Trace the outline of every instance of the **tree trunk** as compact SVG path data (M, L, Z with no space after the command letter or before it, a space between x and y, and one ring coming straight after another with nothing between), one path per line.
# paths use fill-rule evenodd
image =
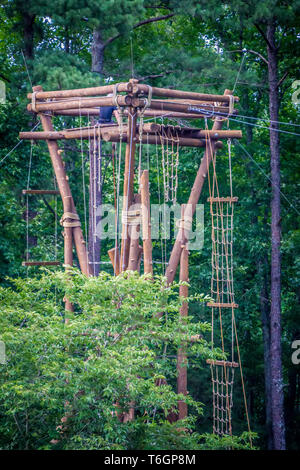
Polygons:
M102 176L102 160L100 154L100 162L98 162L98 158L95 159L93 155L93 148L90 151L90 178L89 227L89 239L88 243L89 253L89 261L92 267L92 272L94 276L98 276L100 271L101 251L101 240L99 231L100 227L99 223L101 218L97 213L99 210L102 203L102 186L101 182ZM91 49L92 59L92 72L99 73L99 83L103 72L104 47L104 43L102 39L102 35L100 29L95 29L93 33L93 40ZM98 154L98 150L96 147L96 154ZM100 180L100 186L98 183Z
M103 41L101 32L99 29L95 29L93 33L93 39L91 51L92 55L92 72L99 73L101 77L103 73L104 53L104 41Z
M267 439L267 446L268 450L273 450L273 444L272 422L271 380L270 357L270 313L268 293L268 282L266 273L264 267L268 265L268 260L259 260L259 269L261 273L261 282L260 303L262 327L264 352L264 370L265 392L265 420Z
M269 92L270 128L271 177L272 189L271 212L271 301L270 324L270 352L271 374L272 419L273 439L274 449L279 450L285 449L284 397L283 390L282 364L281 351L281 268L280 245L281 233L280 220L280 158L278 124L279 105L278 86L278 74L277 53L275 37L275 20L269 22L267 29L267 39Z
M34 55L34 29L35 15L29 14L30 13L25 13L23 14L24 26L24 52L25 58L29 60L33 59Z

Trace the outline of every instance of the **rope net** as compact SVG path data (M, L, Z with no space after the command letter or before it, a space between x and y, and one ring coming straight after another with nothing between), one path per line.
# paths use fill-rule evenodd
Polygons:
M230 367L221 365L210 364L213 395L213 433L220 436L232 434L231 415L233 404L233 395L234 373L234 367Z
M213 432L219 436L232 435L232 414L233 400L234 368L238 366L234 361L235 340L234 329L234 310L237 306L234 299L233 268L233 254L234 204L237 200L232 193L231 160L231 143L229 139L228 144L230 187L230 195L226 197L220 197L216 167L216 153L211 141L207 137L207 147L212 159L212 175L210 173L208 164L209 199L210 206L211 224L212 256L211 261L212 268L211 277L211 297L215 300L207 305L211 307L212 329L212 335L211 340L212 348L220 347L224 355L231 357L231 362L221 361L209 361L211 373L213 401ZM225 342L225 330L230 340Z

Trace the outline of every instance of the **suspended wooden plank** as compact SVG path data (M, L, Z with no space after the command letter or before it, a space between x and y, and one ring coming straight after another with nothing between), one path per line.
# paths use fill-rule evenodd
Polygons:
M230 203L234 202L238 202L238 197L210 197L206 200L209 202L230 202Z
M221 366L228 367L232 367L236 368L239 367L239 364L235 362L231 362L222 360L215 360L207 359L206 362L207 364Z
M22 194L27 195L40 195L38 194L45 195L58 195L61 193L57 190L22 190Z
M30 261L32 262L27 261L26 262L22 262L22 266L57 266L61 264L61 262L57 261Z
M209 307L213 307L228 308L237 308L239 307L238 304L234 303L226 303L210 302L211 303L207 303L208 308Z

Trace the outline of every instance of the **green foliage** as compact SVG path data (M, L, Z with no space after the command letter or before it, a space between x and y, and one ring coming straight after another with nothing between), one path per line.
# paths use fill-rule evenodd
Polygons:
M176 409L178 399L184 400L196 416L202 413L202 406L190 396L177 395L170 386L176 374L168 354L196 333L204 332L210 329L208 324L193 321L189 317L183 326L178 313L181 300L177 293L178 284L165 289L163 278L157 277L152 281L131 272L117 278L103 272L98 278L88 278L74 272L71 278L62 273L43 274L40 278L12 280L14 287L0 289L1 304L0 321L2 326L1 339L6 345L7 364L1 367L0 418L1 448L51 449L51 441L58 441L57 446L65 449L80 448L114 449L139 448L189 448L197 443L194 435L191 440L187 434L181 442L176 425L170 426L165 419L168 413ZM203 359L213 356L206 341L200 339L192 346L191 351ZM68 315L68 322L64 323L64 316L61 299L64 292L76 306L76 313ZM133 403L137 419L132 423L121 423L115 415L127 412ZM192 419L183 425L192 431ZM197 296L196 302L207 300L204 296ZM63 416L69 416L65 424ZM158 312L165 312L161 318Z
M118 82L130 78L132 65L134 76L154 86L174 87L194 91L222 93L236 84L240 114L256 118L251 123L267 127L269 111L266 64L257 53L266 56L266 44L256 25L264 29L270 15L276 17L277 30L279 79L284 78L280 86L280 121L296 123L299 109L292 102L292 82L298 78L299 64L296 27L299 1L285 2L274 0L223 3L186 0L140 1L35 1L5 0L0 7L0 79L6 83L7 103L0 106L0 161L17 144L19 130L30 130L37 123L26 111L26 94L31 87L21 52L33 46L33 56L26 58L30 77L34 85L40 84L46 89L81 87L98 84L99 76L90 72L94 27L100 30L103 41L121 34L104 49L104 82ZM65 412L64 405L68 398L75 410L92 417L91 428L76 418L70 420L68 439L59 444L65 448L164 448L233 447L243 441L220 442L216 437L207 436L205 441L194 433L184 437L165 421L163 406L176 399L169 387L163 387L163 404L159 400L150 378L161 373L173 387L175 366L172 360L160 358L157 370L150 367L152 355L168 340L168 351L173 354L180 338L175 332L178 298L170 293L171 305L170 318L162 331L159 320L150 327L166 336L149 339L142 335L143 329L129 331L120 343L108 344L112 357L104 356L119 368L120 376L112 390L103 377L93 380L102 360L92 355L96 340L85 336L87 347L75 336L94 325L119 334L132 314L132 322L142 322L142 317L127 301L118 313L108 305L112 296L102 301L96 288L117 290L113 280L103 277L90 283L77 276L65 287L78 303L76 315L70 320L74 333L61 323L63 306L55 303L55 285L58 303L64 294L65 282L58 277L16 282L19 290L1 291L4 306L1 315L3 330L12 334L8 340L11 369L5 369L7 406L1 414L2 446L6 448L42 448L57 437L56 428ZM260 433L260 447L266 447L262 305L264 301L269 309L270 206L269 130L230 120L230 128L242 128L244 133L242 143L253 158L247 157L238 145L233 145L232 154L234 193L240 198L235 210L235 291L238 305L237 322L252 427ZM291 363L291 342L299 336L299 217L295 209L299 203L297 136L281 133L282 227L282 295L284 388L286 395L288 446L299 447L299 410L291 405L297 370ZM5 278L31 275L37 271L20 267L25 254L25 201L20 192L26 187L29 167L30 143L23 142L0 166L0 277L4 287L12 283ZM201 436L211 430L211 385L208 368L203 363L209 351L205 342L192 346L189 364L189 389L195 401L203 404L201 417L191 424ZM30 222L29 233L37 236L37 246L30 248L31 255L37 259L53 259L55 201L48 198L49 207L42 198L29 198L30 209L38 214ZM205 233L203 251L190 253L190 288L192 293L210 292L210 240L209 209L205 203ZM124 372L128 366L122 355L133 361L128 370L137 394L145 391L147 404L138 401L140 414L137 421L123 426L109 415L111 398L125 392L120 404L125 408L135 391L125 389ZM74 199L82 222L84 218L80 146L69 142L64 147L64 157ZM178 201L186 203L202 154L199 150L185 148L180 151ZM52 189L53 174L46 145L34 144L30 188ZM189 306L192 319L186 329L194 332L201 323L204 337L209 342L208 320L209 315L202 302L192 298ZM233 430L237 435L246 430L240 380L237 376L234 393ZM225 194L228 177L228 155L225 148L217 154L220 191ZM150 185L153 202L158 203L158 175L155 151L150 147ZM112 168L109 161L104 184L105 202L114 202ZM55 128L88 125L88 119L78 120L55 117ZM174 12L174 17L131 30L132 26L145 19ZM151 397L159 403L157 417L143 418L143 406L148 407ZM147 304L140 314L151 317L154 307L147 313L151 294L143 291ZM139 382L134 374L143 362L146 373ZM97 386L101 391L108 387L108 397L97 402ZM161 245L154 242L154 259L161 261ZM134 277L122 290L138 283L137 296L142 295L141 287ZM99 426L94 413L99 405L104 411ZM83 387L87 398L74 399L74 394ZM62 237L58 231L58 255L62 259ZM282 125L280 129L298 133L298 127ZM86 163L83 173L88 182L89 167ZM156 272L163 273L163 265L154 265ZM205 186L201 202L205 202L208 194ZM112 246L104 240L103 253ZM165 247L169 253L173 241L168 241ZM192 123L203 128L203 121L197 120ZM111 320L103 313L106 308L112 315ZM63 208L58 204L58 220ZM68 374L72 376L71 382L65 383ZM198 416L196 409L191 407L193 416ZM89 159L84 146L84 160ZM133 351L127 340L136 345ZM90 352L92 360L84 361ZM91 406L85 402L91 396ZM109 362L108 371L113 375Z

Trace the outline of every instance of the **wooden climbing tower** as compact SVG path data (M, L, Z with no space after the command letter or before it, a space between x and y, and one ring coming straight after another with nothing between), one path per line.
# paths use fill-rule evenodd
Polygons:
M103 142L111 142L116 150L116 165L114 177L116 184L116 233L114 246L108 253L116 275L126 270L140 271L142 257L145 273L153 274L149 178L150 167L142 168L143 150L155 145L162 167L164 189L161 202L176 204L177 198L179 157L181 147L199 147L204 152L188 199L182 207L181 217L177 224L178 232L165 271L167 283L172 283L180 264L179 280L188 281L188 241L194 215L207 175L210 182L210 203L213 229L212 282L212 296L215 302L209 306L213 312L212 317L215 322L215 313L226 310L233 312L237 306L233 296L232 263L232 247L233 207L236 199L231 195L221 198L217 191L216 168L216 151L224 146L222 142L243 137L240 130L222 129L223 123L238 113L235 106L239 99L226 89L223 95L207 94L153 87L132 79L127 82L91 88L67 90L44 91L41 86L35 86L28 96L30 102L27 108L39 117L43 131L20 132L21 139L43 140L47 143L63 206L61 222L64 228L64 263L66 267L73 265L73 246L74 244L81 270L87 276L92 275L91 255L88 251L66 173L60 142L72 139L88 142L93 160L96 168ZM237 364L232 356L231 361L210 361L212 373L214 412L214 432L220 435L231 434L231 417L233 372ZM67 116L94 119L85 127L55 130L51 119L56 116ZM178 372L178 393L187 394L187 350L182 346L178 352L177 364ZM117 122L98 122L99 109L113 107ZM187 406L179 402L177 420L187 416ZM183 322L189 306L184 302L180 312ZM204 123L200 129L189 124L199 118ZM184 297L188 297L188 288L183 284L180 294ZM122 209L119 205L119 193L123 185ZM212 162L214 179L210 178L209 169ZM121 230L118 229L119 213L121 217ZM66 309L72 309L71 304L66 300ZM139 191L134 192L136 180ZM121 156L124 171L121 175ZM142 234L142 247L140 243L140 229ZM227 227L220 226L225 221ZM223 353L227 352L223 344Z

